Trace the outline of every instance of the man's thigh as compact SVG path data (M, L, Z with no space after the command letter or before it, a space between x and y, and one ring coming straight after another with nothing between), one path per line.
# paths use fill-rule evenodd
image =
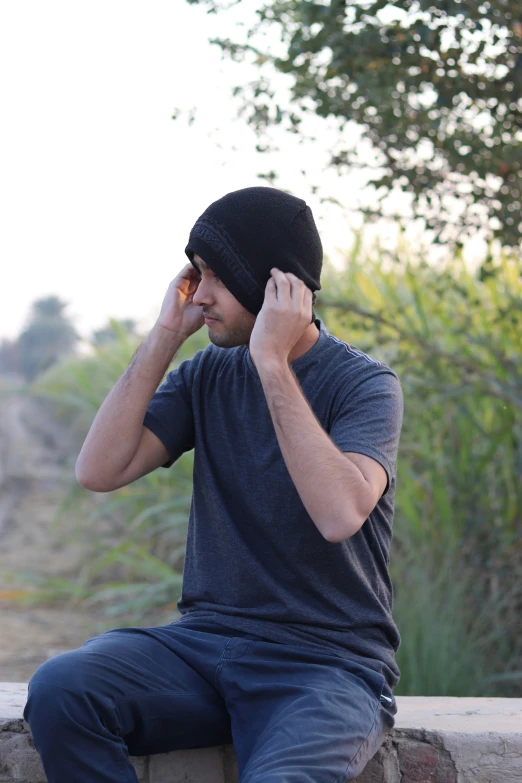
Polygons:
M396 707L391 691L381 674L336 656L316 652L306 648L254 641L238 640L227 648L218 684L225 696L231 717L233 737L242 783L344 783L355 778L378 749L393 726ZM392 700L388 703L382 696Z
M214 687L215 673L228 638L216 634L202 633L176 624L150 628L117 628L87 640L82 647L49 660L36 671L31 680L29 694L54 685L72 695L72 706L77 712L83 710L82 704L93 705L109 730L123 738L131 755L146 755L184 748L201 747L231 742L230 721L223 698Z

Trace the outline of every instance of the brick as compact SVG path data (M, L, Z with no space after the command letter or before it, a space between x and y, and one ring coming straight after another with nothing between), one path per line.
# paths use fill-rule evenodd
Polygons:
M0 732L0 781L17 781L30 781L30 783L46 783L46 778L38 755L34 747L30 734L24 733Z
M149 783L225 783L225 777L222 751L220 747L189 750L180 750L170 753L151 756L149 766Z
M149 757L141 757L131 756L130 759L133 765L137 775L139 783L149 783Z

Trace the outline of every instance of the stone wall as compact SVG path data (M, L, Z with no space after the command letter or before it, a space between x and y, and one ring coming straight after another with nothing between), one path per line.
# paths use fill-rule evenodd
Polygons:
M384 744L359 777L356 783L522 783L522 699L478 698L443 698L397 697L398 710L395 727ZM47 783L28 728L22 717L27 688L24 683L2 683L0 687L0 783ZM196 750L184 751L133 759L140 783L237 783L237 766L232 746L223 746Z

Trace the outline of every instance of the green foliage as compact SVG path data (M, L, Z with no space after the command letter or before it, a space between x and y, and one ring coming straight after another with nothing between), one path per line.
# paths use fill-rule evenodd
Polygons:
M118 334L121 329L131 335L136 335L136 322L132 319L124 319L119 321L111 320L109 324L101 329L93 331L91 340L94 345L100 345L109 341L118 339ZM115 326L116 322L118 326Z
M19 346L17 340L12 340L7 338L3 338L0 342L0 374L13 373L21 375Z
M499 238L504 245L520 245L522 186L522 22L519 0L453 0L442 3L431 0L365 1L260 0L257 10L258 23L248 32L246 42L228 39L212 39L232 60L253 62L260 70L259 79L234 87L234 94L242 96L241 111L261 138L258 150L270 149L266 134L271 125L280 125L299 138L304 137L303 120L309 113L338 120L339 143L329 162L340 173L369 164L362 159L359 140L349 144L343 133L351 122L362 128L364 140L371 142L378 163L372 175L380 207L365 210L370 217L381 214L383 200L395 186L411 193L416 214L423 216L438 240L461 242L463 237L476 231L487 220L490 235ZM278 72L289 76L291 99L286 106L278 102L271 75ZM285 55L273 55L262 36L267 28L277 29ZM235 4L216 0L190 0L218 13Z
M20 371L26 381L31 381L38 375L54 364L62 357L73 352L79 338L70 321L63 312L67 304L54 295L37 301L33 303L32 312L27 328L20 334L16 345Z
M138 621L154 607L174 602L179 594L184 560L186 528L192 493L192 452L176 461L176 472L160 469L115 492L95 496L74 481L57 511L54 524L71 537L82 540L86 550L73 589L67 580L36 580L28 573L23 579L37 588L34 598L70 600L99 605L107 616L124 615L128 621ZM54 402L56 417L67 420L80 431L83 441L101 403L124 372L143 339L112 318L109 326L116 336L114 340L94 342L92 356L67 358L38 379L31 390L34 395ZM201 329L183 344L168 372L208 344L208 337Z
M472 274L458 258L451 261L452 271L431 268L424 263L387 262L382 258L360 260L356 247L345 275L327 268L323 289L316 306L331 332L392 366L401 378L405 399L405 414L399 454L399 468L391 568L396 594L394 613L404 639L397 658L404 675L397 692L406 694L471 695L490 693L511 695L516 687L522 694L522 681L491 679L494 673L520 669L519 633L522 608L522 590L520 586L522 482L522 275L517 258L505 256L485 274Z

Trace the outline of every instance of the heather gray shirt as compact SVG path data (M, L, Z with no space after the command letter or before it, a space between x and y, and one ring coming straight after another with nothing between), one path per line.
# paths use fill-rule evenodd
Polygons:
M393 688L400 676L394 659L400 638L391 614L392 590L388 568L395 494L397 453L403 413L403 399L399 381L392 369L331 335L320 319L315 319L321 335L313 347L290 365L319 423L340 450L358 452L377 460L385 469L388 479L386 490L358 532L344 542L330 543L323 538L303 505L282 456L261 382L246 345L224 350L211 344L170 372L152 399L143 423L163 441L171 458L163 467L170 467L183 452L194 449L193 489L182 590L178 608L183 615L212 619L226 626L287 644L308 643L357 660L382 672Z

